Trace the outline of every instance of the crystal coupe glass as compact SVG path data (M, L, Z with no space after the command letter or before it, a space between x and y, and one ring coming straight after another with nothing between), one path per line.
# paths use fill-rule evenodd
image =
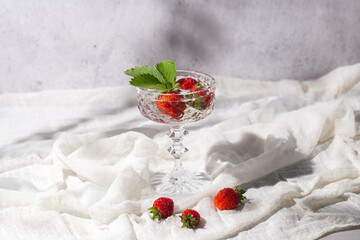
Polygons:
M201 87L190 90L180 90L176 89L176 94L170 93L163 93L158 90L147 89L141 88L137 88L138 107L142 115L151 120L160 123L166 124L170 126L170 130L168 135L172 140L172 144L168 149L174 158L174 167L168 171L155 173L150 176L150 181L157 193L170 196L196 192L205 184L209 182L210 178L204 173L194 173L185 169L182 165L181 159L184 153L189 150L182 144L183 136L189 133L182 126L187 123L195 122L205 118L213 111L215 99L215 79L211 76L207 74L199 72L183 70L177 70L176 80L187 78L195 79Z

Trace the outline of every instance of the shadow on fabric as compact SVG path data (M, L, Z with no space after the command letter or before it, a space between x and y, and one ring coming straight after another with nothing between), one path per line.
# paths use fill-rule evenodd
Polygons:
M208 152L206 170L211 177L215 179L222 174L231 174L239 184L246 188L259 188L263 186L270 186L274 185L280 181L284 181L288 178L296 177L306 175L313 173L312 164L308 156L302 153L297 149L296 140L291 135L286 139L282 139L276 138L270 135L265 139L251 133L245 134L240 142L233 143L229 142L213 146Z

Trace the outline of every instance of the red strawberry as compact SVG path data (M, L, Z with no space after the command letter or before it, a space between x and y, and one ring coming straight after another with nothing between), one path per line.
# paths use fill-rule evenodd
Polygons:
M173 213L174 207L174 203L172 199L164 197L161 197L154 201L153 206L154 207L149 208L150 212L153 214L152 219L158 218L159 222L162 218L166 218L172 215Z
M200 220L200 214L196 211L192 209L186 209L182 214L182 216L180 216L181 220L182 224L183 222L182 228L194 228L199 224Z
M214 92L210 92L207 90L200 88L197 87L189 91L192 92L197 92L193 94L194 99L195 99L194 101L190 103L190 106L202 111L208 108L212 102L214 98Z
M246 192L246 191L241 188L236 187L236 189L235 190L231 188L225 188L219 191L215 197L214 199L214 203L217 208L221 210L228 210L233 209L237 207L239 203L242 204L242 200L246 199L246 197L242 195Z
M189 78L183 78L176 81L176 83L180 84L179 85L178 88L184 90L190 90L196 87L198 83L197 80L187 77Z
M174 119L180 120L179 119L183 116L185 108L187 107L185 102L183 100L184 98L179 92L173 91L162 94L155 100L157 107L162 113L167 115Z

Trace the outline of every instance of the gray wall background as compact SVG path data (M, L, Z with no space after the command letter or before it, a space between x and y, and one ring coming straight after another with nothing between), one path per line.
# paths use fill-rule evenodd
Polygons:
M360 0L237 0L201 0L37 0L0 0L0 93L40 91L50 89L87 88L127 84L129 78L123 74L124 70L135 65L152 65L161 60L170 59L175 61L179 69L191 69L207 72L212 74L250 79L277 80L284 79L310 79L315 78L336 67L360 62Z

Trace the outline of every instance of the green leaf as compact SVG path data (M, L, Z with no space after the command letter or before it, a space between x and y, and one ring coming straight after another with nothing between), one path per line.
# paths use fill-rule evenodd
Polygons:
M201 81L198 81L197 86L197 88L203 89L205 87L199 82Z
M165 81L169 83L173 86L175 85L176 73L176 67L175 63L169 60L167 60L156 64L156 68L162 75L165 79Z
M153 220L155 220L157 218L159 222L161 220L162 216L161 210L160 212L157 207L151 207L147 210L150 210L150 214L151 213L154 215L150 218Z
M156 78L153 75L149 74L139 74L141 75L137 75L131 79L130 84L136 87L142 88L153 89L161 90L165 90L167 89L165 85L163 84Z
M136 66L136 67L129 69L125 71L125 74L130 76L135 77L139 75L147 74L151 75L156 78L159 82L164 83L165 81L165 79L161 73L156 69L152 67L148 66Z
M181 220L182 224L183 222L182 228L195 228L196 224L197 226L198 221L195 217L191 217L191 216L190 212L189 214L185 214L185 216L180 216Z
M195 98L195 100L188 103L188 105L200 111L203 111L205 106L202 102L206 99L204 98Z
M245 200L246 198L246 196L242 195L247 192L242 188L239 188L237 185L235 189L236 192L239 196L239 200L240 204L242 204L242 200Z

